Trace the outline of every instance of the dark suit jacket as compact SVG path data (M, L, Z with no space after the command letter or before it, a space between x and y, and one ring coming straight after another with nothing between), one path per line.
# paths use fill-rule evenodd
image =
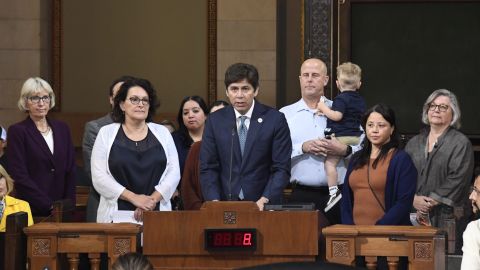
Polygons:
M82 144L82 148L84 164L84 170L88 175L90 179L90 186L91 184L91 166L90 162L92 153L93 146L96 138L101 127L113 123L113 120L110 113L104 116L95 120L87 122L85 126L85 129Z
M37 129L33 121L28 116L27 119L11 126L8 130L8 148L7 155L9 162L9 173L15 181L16 198L17 197L30 203L33 215L49 215L52 204L55 200L70 199L75 206L75 160L74 149L69 128L65 123L47 118L48 123L53 131L54 149L54 153L52 154L46 142L41 134Z
M282 201L283 190L289 181L291 165L290 160L292 146L289 129L284 115L276 110L255 101L254 107L247 135L243 158L242 158L238 136L234 110L232 106L227 107L212 114L208 117L203 135L200 156L200 181L205 200L237 200L242 188L245 200L256 201L263 196L269 199L271 203L278 203Z
M91 172L91 161L92 151L95 141L100 129L105 126L114 122L110 113L95 120L90 121L86 123L85 128L82 144L82 148L84 165L84 170L88 177L88 184L92 187L89 193L86 210L86 222L96 222L98 208L100 197L97 191L93 188Z

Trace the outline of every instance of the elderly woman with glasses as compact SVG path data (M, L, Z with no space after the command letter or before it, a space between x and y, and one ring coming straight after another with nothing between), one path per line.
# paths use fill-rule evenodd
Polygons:
M416 193L413 204L418 216L430 216L433 225L443 227L446 219L454 219L453 208L468 206L467 195L472 176L474 163L474 155L471 143L467 137L459 131L461 114L457 98L454 93L444 89L440 89L433 92L427 99L423 107L422 120L426 126L424 130L410 140L406 147L406 151L411 155L418 172L418 177Z
M8 130L8 149L7 153L8 163L8 170L16 183L16 197L26 201L30 204L33 216L48 216L53 208L53 201L68 199L75 205L75 155L69 127L64 123L47 117L48 112L55 106L55 95L50 85L43 79L36 77L27 79L23 85L18 103L19 109L27 113L26 119L11 126Z
M161 125L152 123L153 116L158 105L155 90L148 80L140 79L132 79L124 82L115 96L112 115L114 123L101 127L92 150L91 167L93 185L100 195L100 199L96 222L109 223L116 220L115 216L118 210L132 211L132 218L138 221L143 221L143 211L154 210L171 210L170 200L178 184L180 177L177 151L171 135L168 129Z

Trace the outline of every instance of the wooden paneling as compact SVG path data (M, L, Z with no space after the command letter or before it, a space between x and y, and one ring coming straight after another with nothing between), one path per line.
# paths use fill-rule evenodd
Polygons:
M206 202L199 211L146 212L144 218L144 243L143 252L151 261L157 269L227 269L279 262L296 261L314 261L318 251L318 213L314 211L260 211L254 202ZM208 252L204 247L204 232L206 228L255 228L257 232L257 247L255 251Z

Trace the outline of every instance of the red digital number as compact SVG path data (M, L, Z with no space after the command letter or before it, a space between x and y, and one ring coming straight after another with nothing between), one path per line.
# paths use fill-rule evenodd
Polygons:
M243 240L244 234L240 232L236 232L234 235L234 246L242 246L243 244Z
M222 233L214 233L213 236L214 236L214 240L213 245L216 246L222 246L223 242L223 238Z
M252 234L250 233L244 233L243 240L243 246L251 246L252 244L251 239L252 241Z
M232 237L231 233L227 232L223 233L223 246L231 246L232 242Z

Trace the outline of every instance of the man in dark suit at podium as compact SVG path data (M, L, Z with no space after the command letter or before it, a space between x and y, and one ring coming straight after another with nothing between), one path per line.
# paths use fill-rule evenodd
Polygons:
M283 190L288 183L290 176L290 158L292 147L288 125L283 114L255 100L259 90L259 78L257 69L253 65L238 63L228 67L225 77L226 94L232 105L209 115L204 130L200 155L200 181L205 200L209 201L222 200L242 200L255 201L261 211L266 203L280 203L283 196Z

